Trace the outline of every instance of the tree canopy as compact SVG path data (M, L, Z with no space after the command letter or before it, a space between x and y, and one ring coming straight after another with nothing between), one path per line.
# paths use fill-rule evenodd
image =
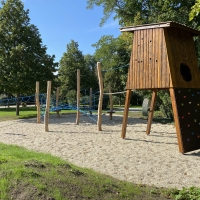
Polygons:
M190 22L192 20L199 15L200 11L200 0L196 0L196 3L192 6L191 11L189 16Z
M87 0L87 9L91 9L95 6L103 6L103 12L104 16L102 18L101 25L103 25L108 18L114 13L114 19L118 19L121 26L142 24L165 21L175 21L183 24L190 25L194 28L198 26L200 22L199 17L194 20L196 21L189 21L188 19L191 8L195 3L195 0L156 0L158 1L152 0L146 0L142 1L138 0Z
M200 25L200 17L199 13L200 1L198 0L189 0L142 0L144 1L138 0L87 0L87 8L92 10L95 6L99 6L103 7L103 16L100 25L103 26L106 21L111 15L114 16L114 20L118 20L121 26L132 26L144 24L164 22L165 21L174 21L184 25L189 26L195 29L199 29ZM132 36L135 37L130 33L122 33L118 38L114 38L111 36L102 36L98 42L93 45L96 49L95 55L97 59L102 62L103 68L112 68L117 66L117 63L123 62L124 63L128 63L130 59L130 50L132 47ZM123 80L126 80L127 72L123 71L118 71L119 76L115 75L115 72L107 71L104 75L105 84L110 81L114 85L123 87L124 83ZM194 38L197 54L200 67L200 37ZM166 93L165 98L160 98L160 103L168 106L165 107L169 107L166 100L170 96ZM165 114L170 117L173 115L167 109ZM189 18L189 13L190 15L190 21ZM164 94L162 92L161 96Z
M79 47L78 43L73 40L71 40L71 41L67 46L66 51L63 55L60 61L60 67L58 72L58 76L60 81L61 87L61 92L64 96L71 90L76 90L77 88L77 69L80 69L81 79L81 89L85 91L87 89L89 92L89 88L93 86L94 84L98 85L95 83L96 79L92 77L95 76L94 67L94 62L90 56L89 55L85 57L79 49Z
M58 64L54 61L55 55L51 56L46 53L47 48L42 43L39 31L36 26L30 23L29 10L24 10L24 6L21 0L9 0L1 2L2 6L0 13L0 69L1 73L0 82L1 91L5 93L17 94L17 95L35 93L35 82L40 81L42 85L46 86L46 81L51 80L53 81L55 77L54 73Z

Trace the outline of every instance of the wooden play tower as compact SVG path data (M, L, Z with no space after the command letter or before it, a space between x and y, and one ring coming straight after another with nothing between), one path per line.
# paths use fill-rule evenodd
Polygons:
M137 26L120 28L122 32L130 32L134 33L133 43L127 82L126 89L126 99L121 138L125 138L130 100L131 96L131 90L136 89L147 89L153 91L146 133L149 134L151 126L157 92L160 89L169 89L172 105L175 123L178 142L179 150L182 153L200 149L200 75L193 37L200 35L200 31L188 27L174 22L164 22L160 23L148 24Z

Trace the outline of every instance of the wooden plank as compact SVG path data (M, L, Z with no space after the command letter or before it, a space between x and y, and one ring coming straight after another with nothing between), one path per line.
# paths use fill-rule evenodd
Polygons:
M98 110L98 114L97 125L98 131L102 131L102 112L103 96L103 80L102 75L101 66L100 62L97 62L97 69L99 82L100 92L99 99Z
M134 81L135 81L134 74L134 54L136 50L134 45L135 43L135 33L134 35L133 42L131 56L130 60L129 73L128 78L129 76L129 87L126 89L129 89L135 86L133 85L135 84Z
M126 93L126 98L124 112L123 120L122 125L122 130L121 137L124 139L126 135L126 130L127 126L128 116L130 101L132 92L131 90L127 90Z
M122 27L120 29L121 32L133 32L139 30L150 29L163 28L167 28L174 27L181 31L185 31L189 33L194 36L198 36L200 35L200 31L192 28L175 22L169 21L168 22L164 22L156 23L146 24L134 26Z
M128 73L126 87L126 89L129 89L134 88L135 83L134 70L134 54L136 50L135 49L135 33L134 35L132 47L132 50L129 64Z
M152 78L153 80L152 73L153 62L152 62L153 60L153 52L152 54L153 50L153 46L152 44L153 40L152 42L153 38L153 34L152 31L153 33L152 29L149 29L148 34L149 32L149 89L151 89L153 85L152 82L153 81Z
M132 66L132 74L133 80L132 80L134 84L133 83L132 88L128 88L130 89L137 88L137 61L138 63L137 54L137 49L138 51L137 44L137 32L135 32L134 35L134 41L133 46L134 50L132 56L133 54L132 64L133 68Z
M144 87L147 88L148 88L148 75L149 77L148 72L148 39L147 30L142 31L144 32L144 59L143 57L144 61L143 63L144 67Z
M153 34L154 32L153 37L153 49L154 53L153 51L154 56L153 60L154 72L153 70L154 74L154 88L158 88L158 48L159 42L158 33L158 29L154 29Z
M174 75L174 71L173 71L174 69L173 68L175 67L173 63L174 63L173 60L174 55L176 55L176 53L173 48L171 48L172 43L175 42L170 36L170 30L168 29L164 29L165 40L166 44L167 54L168 63L169 63L170 76L172 80L171 79L170 86L172 87L174 86L174 82L176 77ZM175 45L174 43L173 45Z
M45 131L48 132L49 130L49 125L48 127L49 121L49 110L50 104L51 90L51 81L48 81L47 84L47 97L46 102L45 117L44 116L45 120L44 118Z
M108 87L109 91L110 94L109 94L110 108L110 120L112 120L113 104L112 96L111 92L112 93L110 84Z
M131 88L131 84L132 86L130 75L131 77L131 69L132 67L131 60L130 58L130 62L128 70L128 74L127 78L126 89ZM132 59L132 54L131 57Z
M39 93L39 81L36 81L36 95L35 93L36 99L37 113L37 123L41 123L40 112L40 108Z
M169 64L167 54L167 49L165 40L164 31L165 30L161 29L162 31L161 36L162 40L161 38L162 43L161 47L162 49L161 58L162 72L161 79L162 77L161 81L162 79L162 88L169 88L169 80L168 82L169 76Z
M178 141L179 152L184 153L183 145L182 140L181 131L180 126L178 113L176 101L174 90L175 89L171 88L168 90L170 91L170 95L172 104L172 106L174 117L175 124L177 137Z
M139 68L140 72L140 88L145 88L145 80L144 65L144 30L141 30L140 33L140 46L141 44L140 53L140 70Z
M77 69L77 112L76 119L76 123L78 126L80 119L80 69Z
M148 120L146 132L147 135L150 134L151 126L153 118L153 116L155 105L157 94L157 90L155 90L157 89L153 90L152 97L151 101L150 108L148 116Z
M163 52L162 48L163 50L162 35L162 29L160 29L162 28L158 29L158 48L157 52L158 56L157 62L158 72L157 71L158 75L158 81L157 85L158 83L158 88L162 88L163 87L162 82L162 67L163 67L161 63L162 59L162 50Z
M140 32L141 31L137 31L137 65L134 67L137 67L136 72L137 72L136 77L137 75L137 83L136 88L139 89L140 89L140 55L141 51L140 53L141 47L141 43L140 39L141 41L140 37L141 39Z

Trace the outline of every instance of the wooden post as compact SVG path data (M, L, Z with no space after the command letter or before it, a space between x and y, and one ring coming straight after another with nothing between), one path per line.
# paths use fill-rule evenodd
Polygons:
M48 81L47 84L47 95L46 104L45 117L45 121L44 119L45 125L45 131L48 132L49 130L48 126L49 122L49 110L50 104L51 90L51 81Z
M124 114L122 128L122 132L121 137L124 139L126 135L126 131L127 125L128 116L130 101L132 92L129 88L126 92L126 99L125 103Z
M92 98L92 88L90 88L90 99L89 103L90 101L89 106L89 110L91 116L92 114L92 105L93 107Z
M60 110L58 109L59 97L59 89L60 89L58 86L56 93L56 109L57 117L60 118Z
M97 62L97 67L98 75L99 83L100 93L99 97L98 110L98 118L97 123L98 131L102 131L102 111L103 95L103 81L101 69L101 65L100 62Z
M174 92L174 90L175 89L171 88L168 90L170 91L170 95L172 104L172 106L174 117L175 124L177 137L179 149L179 152L184 153L184 150L182 140L181 131L179 121L179 119L177 107L176 100Z
M35 96L36 100L37 112L37 123L41 123L40 114L40 108L39 93L39 81L36 81L36 92Z
M157 90L153 90L152 97L151 101L150 108L148 116L148 120L146 132L147 135L150 134L151 126L153 118L153 116L155 105L157 94Z
M80 109L79 111L80 107L80 71L81 70L77 69L77 112L76 123L78 126L80 119Z
M112 94L109 94L110 106L110 120L112 120L113 106L112 98ZM108 90L109 88L109 93L113 93L111 91L111 87L109 84Z

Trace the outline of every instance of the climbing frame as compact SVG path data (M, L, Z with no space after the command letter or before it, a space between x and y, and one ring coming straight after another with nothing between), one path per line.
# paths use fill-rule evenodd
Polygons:
M125 138L129 105L130 104L131 90L134 89L147 89L153 91L152 102L150 107L150 111L146 133L149 134L150 132L156 98L158 89L169 89L171 98L174 117L179 148L179 152L183 153L195 150L200 148L200 121L198 118L200 111L200 95L198 95L200 91L200 76L193 37L200 35L200 31L191 28L174 22L163 22L161 23L147 24L138 26L121 28L121 32L130 32L134 33L133 43L127 82L126 88L127 92L123 122L122 133L121 137Z

